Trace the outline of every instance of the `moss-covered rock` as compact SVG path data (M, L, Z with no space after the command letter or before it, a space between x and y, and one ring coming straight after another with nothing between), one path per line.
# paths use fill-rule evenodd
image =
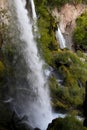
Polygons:
M37 38L38 43L38 47L40 51L40 53L47 63L51 65L53 55L52 52L58 49L58 44L55 36L55 32L57 28L57 24L50 11L45 2L45 1L40 2L42 3L37 4L38 0L35 0L37 14L38 16L37 25L38 23L38 29L40 36L41 37Z
M0 63L0 76L3 75L4 70L5 72L5 67L3 63L2 62L1 60Z
M81 57L79 57L74 53L70 51L66 50L67 51L60 51L54 54L54 58L53 61L56 68L63 74L65 78L64 83L65 86L69 87L70 85L70 87L77 86L78 88L79 84L78 81L79 79L82 84L82 86L85 86L87 71L86 72L87 65L86 61L87 59L85 56L86 60L85 58L84 63L81 59Z
M7 75L6 74L6 68L2 61L0 61L0 89L1 87L5 82L5 79Z
M52 123L49 124L47 130L85 130L87 129L83 126L82 122L77 119L73 116L67 116L64 118L58 118L53 120Z
M81 110L82 108L83 98L84 100L85 85L87 74L86 67L87 69L87 61L86 63L87 58L83 53L79 52L76 54L68 50L60 51L59 49L59 51L54 53L53 63L53 67L56 68L56 72L58 73L59 72L63 77L61 86L57 78L53 76L50 78L49 85L51 90L52 102L53 108L58 111L58 110L63 111L70 110L70 111L74 109L75 110ZM83 60L84 58L84 62Z

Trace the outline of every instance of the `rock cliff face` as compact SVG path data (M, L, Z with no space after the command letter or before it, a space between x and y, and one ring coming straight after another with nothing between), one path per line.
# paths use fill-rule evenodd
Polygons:
M9 5L9 1L11 0L7 1L9 0L0 0L0 25L3 24L4 24L8 25L9 23L8 15L9 16L10 16Z
M66 41L66 43L69 49L72 49L72 44L73 46L72 39L72 33L76 25L76 23L75 22L79 15L80 16L86 9L86 5L84 5L80 4L76 6L68 4L67 4L63 6L59 12L57 8L57 6L52 12L52 13L56 20L59 21L59 26L61 30L65 37Z
M8 4L8 0L0 0L0 8L6 9Z

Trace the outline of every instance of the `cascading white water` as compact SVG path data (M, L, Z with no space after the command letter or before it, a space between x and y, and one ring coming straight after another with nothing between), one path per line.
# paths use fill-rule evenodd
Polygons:
M27 80L29 84L29 86L28 87L24 86L24 89L23 87L19 88L22 89L26 91L30 90L30 94L29 99L25 100L22 105L23 107L23 114L27 115L29 119L29 124L33 127L38 127L42 129L43 130L45 130L48 124L52 119L52 115L50 103L49 92L45 77L43 73L43 68L42 68L44 63L39 57L38 51L36 46L36 42L34 41L34 37L32 31L32 24L30 23L30 19L28 15L28 13L25 7L26 1L27 0L14 0L17 16L18 22L18 26L20 33L20 37L21 41L25 43L25 45L22 51L26 62L28 67L27 73ZM36 17L36 15L37 14L33 13L33 17ZM21 101L21 97L19 101L20 103ZM30 1L33 2L33 0ZM22 95L25 96L27 95ZM34 8L33 6L32 8Z
M36 25L37 21L37 17L35 9L34 1L32 0L30 0L32 12L33 24L34 33L35 31L36 33L38 29Z
M33 20L36 20L37 18L36 12L35 9L34 1L32 0L30 0L32 11Z
M62 49L66 48L66 43L64 38L62 34L60 29L59 28L58 26L58 30L56 32L56 37L59 42L61 50Z

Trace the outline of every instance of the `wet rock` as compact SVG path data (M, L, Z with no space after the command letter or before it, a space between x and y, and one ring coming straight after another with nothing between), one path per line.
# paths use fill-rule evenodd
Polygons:
M16 125L16 130L34 130L31 126L25 123L20 123L17 127Z
M1 103L0 101L0 130L35 130L30 126L32 125L30 125L27 123L26 123L28 119L27 120L27 116L23 115L25 116L18 117L20 116L16 114L18 113L15 112L15 110L13 110L10 103L9 102L7 103ZM38 128L37 130L39 130ZM1 129L2 128L4 129Z
M36 128L33 130L40 130L42 129Z
M49 124L47 130L50 130L54 128L55 124L55 122L58 120L56 119L52 120L52 123Z

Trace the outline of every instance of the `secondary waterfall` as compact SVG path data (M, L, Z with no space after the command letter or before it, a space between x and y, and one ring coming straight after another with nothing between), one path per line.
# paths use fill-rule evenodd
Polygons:
M35 9L34 1L32 0L30 0L32 12L33 24L34 33L35 31L36 33L38 29L36 25L37 21L37 17ZM36 35L36 34L35 33L35 35Z
M35 128L36 127L40 128L43 130L45 130L48 124L52 119L52 115L50 103L49 92L46 79L45 78L43 71L43 68L44 62L41 60L39 55L38 52L32 31L32 25L30 21L30 19L28 15L27 9L25 8L26 2L26 0L14 0L17 15L18 23L18 27L20 34L20 39L23 43L24 41L24 45L21 51L22 51L23 55L27 65L27 76L26 76L28 84L30 85L26 86L22 86L22 84L20 88L18 88L21 92L21 89L25 91L29 92L29 93L28 97L24 92L22 96L24 99L26 95L26 100L22 101L22 99L23 98L19 97L20 98L18 102L19 102L19 106L21 107L23 114L28 116L28 120L30 125ZM33 4L32 5L33 18L36 18L35 9L34 5L33 0L31 0L29 1ZM18 113L17 109L16 107L16 110Z
M32 0L30 0L31 4L32 12L33 20L36 20L37 18L35 8L34 1Z
M56 32L56 37L59 42L61 50L62 49L66 48L66 43L64 38L62 34L60 29L59 28L58 26L58 30Z

